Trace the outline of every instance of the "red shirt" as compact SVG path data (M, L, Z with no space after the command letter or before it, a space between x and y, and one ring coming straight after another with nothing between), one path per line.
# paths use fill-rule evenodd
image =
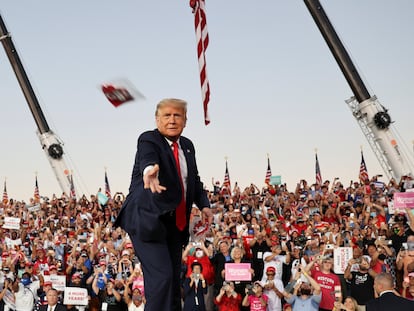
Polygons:
M322 298L319 307L325 309L332 310L335 302L335 298L333 294L335 290L335 286L341 286L341 284L338 276L332 272L328 273L324 273L313 268L311 275L315 280L321 286Z
M232 294L229 298L226 294L224 294L221 299L219 303L215 297L214 302L218 307L218 311L239 311L242 300L242 297L239 293L235 299Z

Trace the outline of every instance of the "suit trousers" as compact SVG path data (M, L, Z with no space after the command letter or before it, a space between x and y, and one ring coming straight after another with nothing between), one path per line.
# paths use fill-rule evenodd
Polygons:
M167 232L166 240L161 242L151 242L143 241L137 236L131 236L135 251L141 263L144 278L145 296L146 300L145 311L179 311L182 309L181 294L181 271L182 253L183 247L187 244L188 234L184 232L186 229L188 233L188 227L183 231L178 230L175 223L175 212L171 212L161 217L162 221L166 228Z

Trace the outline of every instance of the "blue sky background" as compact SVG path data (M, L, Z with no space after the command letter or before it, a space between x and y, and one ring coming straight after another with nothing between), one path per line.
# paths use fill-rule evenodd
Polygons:
M139 0L110 1L2 0L0 10L51 128L64 142L70 166L75 170L75 182L80 191L89 194L104 186L104 170L106 166L112 192L119 191L127 193L139 133L155 127L154 116L155 104L164 97L184 98L189 102L188 121L184 134L195 142L200 175L209 188L212 178L222 181L227 156L231 181L246 187L251 181L262 187L269 153L273 175L279 175L293 189L297 181L304 178L313 184L315 177L314 153L317 148L323 180L338 177L345 183L357 179L360 161L360 145L363 149L369 175L383 173L358 125L344 101L353 95L303 1L206 0L206 6L210 43L206 56L211 90L210 112L211 124L204 126L200 90L193 16L186 0L143 1ZM414 106L412 102L414 64L413 59L414 2L410 0L389 1L385 0L322 0L322 5L347 49L372 95L377 95L381 103L388 108L396 128L412 152ZM33 195L34 177L37 171L41 195L50 195L61 191L35 133L36 126L3 49L0 53L1 134L0 182L6 177L9 197L27 200ZM99 90L99 84L119 78L128 78L148 99L114 109Z

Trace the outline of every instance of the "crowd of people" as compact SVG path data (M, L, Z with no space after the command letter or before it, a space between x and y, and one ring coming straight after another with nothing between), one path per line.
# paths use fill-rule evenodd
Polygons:
M213 216L213 223L203 223L200 210L193 208L190 221L190 241L182 250L181 295L183 310L231 310L357 310L366 306L367 310L376 310L372 300L385 292L399 297L394 306L413 307L414 291L414 215L410 209L396 210L392 209L394 193L410 191L414 184L411 176L404 176L401 181L380 182L377 177L363 183L354 181L346 185L338 179L311 185L304 179L290 189L287 184L258 186L252 184L242 189L237 184L231 188L213 180L211 190L207 190ZM128 234L113 225L125 199L123 193L117 193L104 205L100 204L97 194L74 199L64 194L50 198L43 197L38 204L12 200L0 204L1 221L0 236L1 267L0 276L0 310L13 311L49 310L44 306L64 306L66 310L145 310L145 294L144 279L152 275L144 275ZM65 297L68 288L81 288L86 290L86 300L79 304ZM352 254L342 266L343 271L337 271L340 265L334 252L348 249ZM239 279L229 270L237 265L243 276Z

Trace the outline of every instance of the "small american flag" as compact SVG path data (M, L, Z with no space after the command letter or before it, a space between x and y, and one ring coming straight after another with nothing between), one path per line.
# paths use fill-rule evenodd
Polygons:
M359 173L359 178L362 183L366 183L364 182L369 179L368 173L364 158L362 150L361 151L361 161Z
M268 161L267 169L265 179L265 184L267 184L267 186L270 182L270 179L272 174L271 173L270 162L269 158L267 159Z
M76 201L76 193L73 180L73 175L70 175L70 197L71 199L75 199Z
M34 202L37 203L41 202L40 201L40 197L38 184L37 175L35 178L34 198Z
M190 0L190 6L193 10L193 13L195 17L195 28L197 44L197 52L199 67L201 88L202 92L202 96L204 113L204 117L205 125L207 125L211 122L208 113L208 105L210 97L210 88L206 68L206 62L205 53L207 49L209 42L209 38L207 29L205 9L205 0Z
M226 165L224 178L223 185L225 187L230 188L230 178L229 174L227 161L226 160Z
M319 163L317 153L315 153L316 161L315 166L316 180L316 184L321 185L322 183L322 179Z
M2 200L3 204L7 204L9 200L8 197L6 185L6 181L4 181L4 187Z
M106 171L105 172L105 194L110 200L111 196L111 192L108 179Z

